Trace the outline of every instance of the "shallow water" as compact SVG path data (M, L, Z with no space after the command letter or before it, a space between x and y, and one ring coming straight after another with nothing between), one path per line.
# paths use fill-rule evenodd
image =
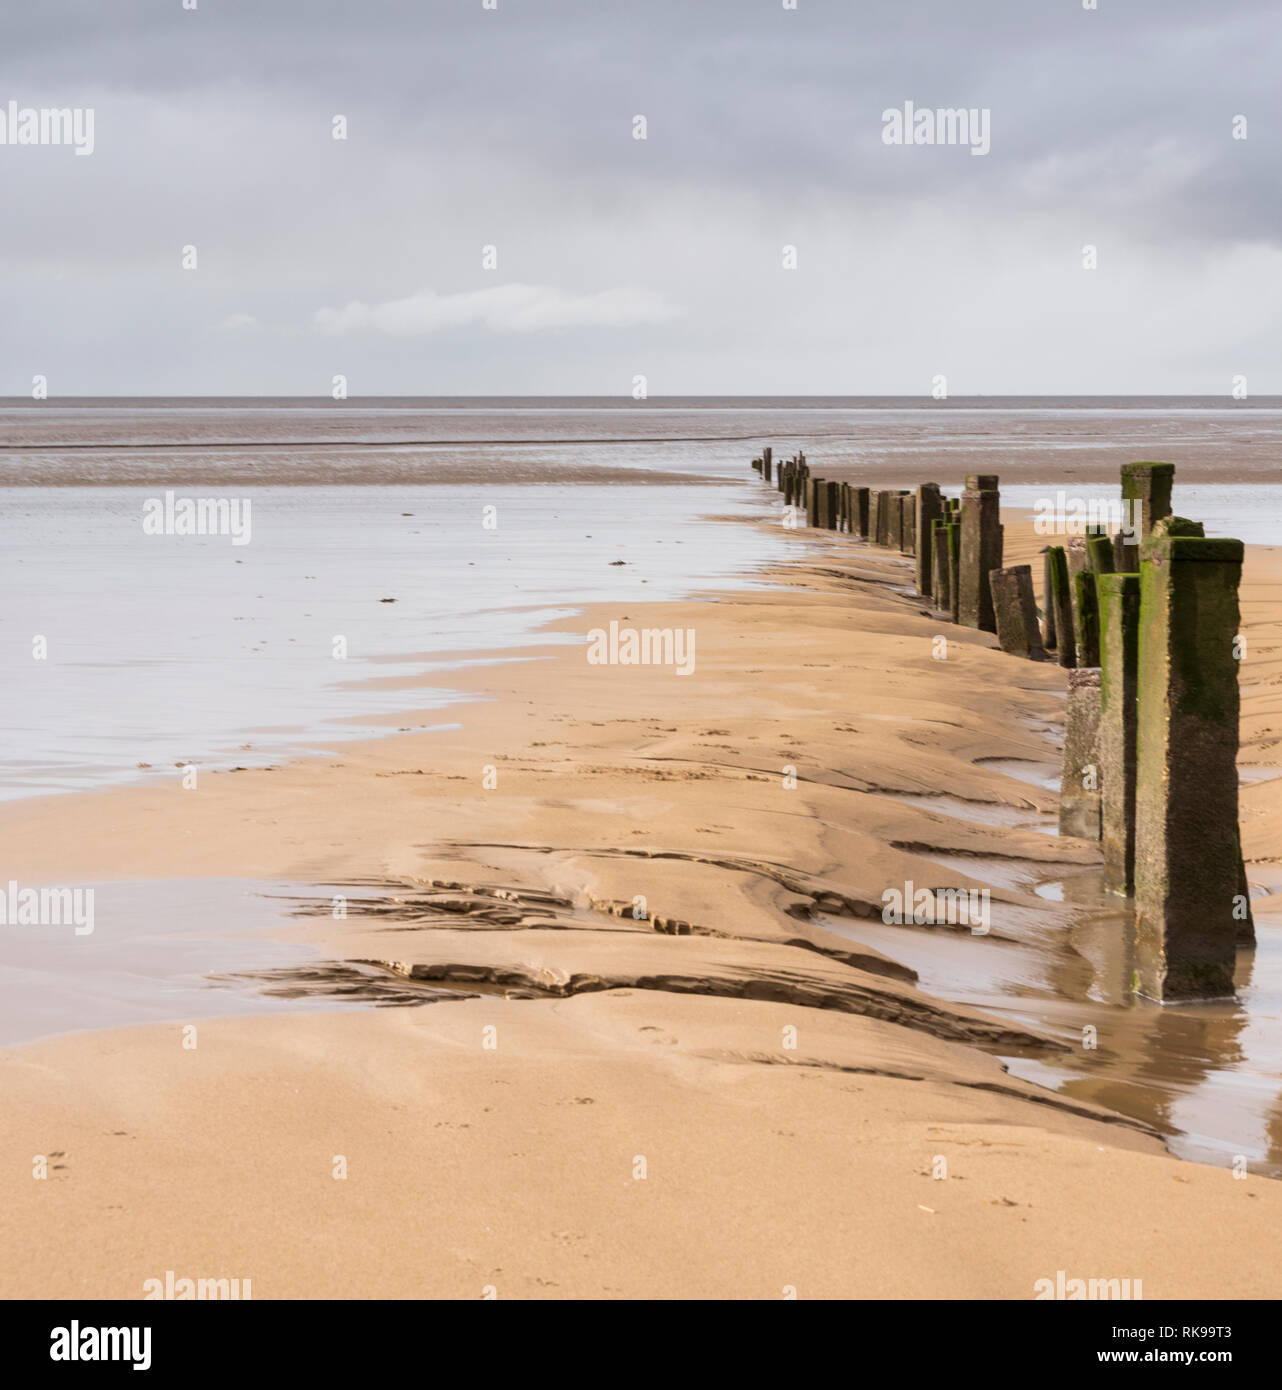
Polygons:
M994 1013L1069 1044L1065 1055L1003 1057L1011 1073L1051 1089L1114 1109L1150 1124L1165 1136L1173 1152L1189 1158L1282 1177L1282 914L1256 912L1257 946L1238 951L1236 999L1208 1003L1164 1006L1133 995L1132 915L1129 901L1102 891L1099 869L1060 866L1044 867L1033 890L1047 905L1040 911L993 901L989 932L976 934L963 927L907 926L824 917L827 930L875 948L917 971L920 988L934 996ZM942 854L925 857L981 882L1027 892L1028 862ZM1269 875L1248 866L1254 896L1270 885Z
M78 885L93 891L92 930L79 936L71 925L4 925L4 953L0 965L0 1047L66 1032L165 1021L185 1022L217 1016L255 1014L287 1007L286 1002L258 993L249 982L215 987L209 976L222 972L292 968L319 962L319 953L308 946L274 939L269 931L286 920L291 885L232 879L184 879ZM297 1007L319 1007L317 1001L303 1000Z
M585 603L672 600L706 587L749 587L756 569L791 552L786 537L703 516L761 515L760 501L745 490L659 486L259 488L249 490L251 540L240 546L227 536L145 535L140 525L146 490L107 488L13 489L0 509L0 578L5 596L0 632L8 651L4 719L0 721L0 798L178 775L176 764L193 762L202 767L254 766L387 731L370 717L417 711L404 725L419 729L444 722L428 715L452 703L448 671L514 647L548 647L584 641L583 635L539 632L541 624L573 616ZM383 689L372 680L421 676L414 689ZM33 660L35 639L46 642L47 657Z

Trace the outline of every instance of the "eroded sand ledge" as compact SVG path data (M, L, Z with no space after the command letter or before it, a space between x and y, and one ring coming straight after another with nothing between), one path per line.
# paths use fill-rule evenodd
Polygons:
M823 920L879 913L882 889L901 882L966 884L919 851L1090 864L1095 847L994 825L957 823L885 791L1048 809L1054 795L1004 778L977 759L1054 759L1063 673L1001 654L987 635L950 627L948 661L930 655L940 625L903 594L909 560L835 539L807 537L808 558L780 576L780 589L678 605L614 605L565 626L579 632L609 621L697 630L698 671L588 666L581 647L460 674L450 683L476 691L456 734L399 735L272 771L205 774L198 793L157 786L22 803L0 809L0 841L10 873L31 882L218 875L356 883L351 896L379 900L347 918L299 917L295 931L335 960L376 961L406 978L454 985L474 997L416 1008L199 1023L198 1049L184 1050L177 1023L71 1036L0 1053L0 1139L9 1235L0 1289L7 1296L140 1297L145 1278L194 1275L252 1278L255 1296L479 1297L488 1284L502 1297L867 1296L1029 1297L1042 1276L1142 1278L1145 1296L1276 1297L1282 1290L1269 1232L1282 1211L1282 1184L1170 1159L1144 1126L1019 1082L977 1046L1037 1045L1004 1022L927 998L903 968L823 927ZM1270 748L1273 568L1251 556L1242 599L1262 674L1245 667L1244 742ZM1276 782L1244 796L1245 855L1259 858L1282 809ZM1052 929L1068 909L997 887L992 899ZM47 1182L30 1179L33 1154L59 1155ZM1007 531L1013 563L1035 542ZM947 1157L949 1180L931 1178L934 1156Z

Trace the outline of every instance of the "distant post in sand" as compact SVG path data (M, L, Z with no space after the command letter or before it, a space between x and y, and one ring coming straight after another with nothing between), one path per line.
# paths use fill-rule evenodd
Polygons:
M1061 667L1072 668L1077 664L1075 628L1066 555L1063 546L1048 547L1046 555L1051 593L1050 601L1057 638L1057 653Z
M1141 545L1136 793L1135 889L1138 983L1141 993L1162 1000L1218 998L1234 993L1235 946L1250 916L1241 862L1238 804L1239 687L1235 646L1240 620L1238 593L1244 549L1239 540L1204 538L1199 524L1170 516L1156 521Z
M1101 707L1098 747L1102 785L1101 830L1105 887L1109 892L1130 895L1134 878L1138 634L1139 630L1140 575L1109 573L1098 576L1101 639Z
M984 631L996 632L996 624L989 582L991 572L1002 567L1002 538L997 475L969 475L962 496L960 552L960 592L958 596L958 620L961 624Z
M1075 614L1077 645L1077 666L1082 667L1095 667L1100 665L1100 632L1097 584L1097 574L1089 570L1084 570L1075 576Z
M827 481L827 507L826 522L828 529L836 530L840 528L840 508L841 484L834 480Z
M1033 660L1045 659L1037 616L1031 568L1028 564L994 570L989 576L999 645L1006 652Z
M901 493L901 523L899 547L902 553L914 555L916 546L916 494L910 491Z
M883 488L873 494L873 504L876 510L876 526L873 532L873 544L878 545L886 545L886 539L890 533L890 493Z
M930 482L918 486L916 493L916 527L915 572L917 592L927 598L933 594L933 578L932 549L934 538L934 523L942 516L942 499L938 483Z
M947 522L942 516L932 522L931 559L931 594L936 610L950 610L949 591L950 570L948 561Z
M823 479L808 477L806 483L807 524L811 527L817 527L820 523L820 499L824 492Z
M1060 835L1098 841L1101 833L1101 800L1099 758L1097 743L1101 703L1101 670L1097 667L1072 669L1069 674L1059 812Z
M959 622L959 603L961 552L961 522L953 520L947 524L947 549L949 574L948 589L949 609L953 623Z
M1169 463L1153 462L1139 462L1121 465L1121 482L1123 502L1131 505L1138 514L1140 539L1147 538L1158 520L1172 515L1172 491L1175 466Z
M1116 561L1113 540L1106 535L1092 535L1087 538L1087 566L1092 573L1100 574L1111 573L1116 570Z
M767 482L771 481L772 471L772 449L769 445L762 449L762 472L763 480Z
M903 521L902 515L904 495L896 491L888 494L887 527L887 534L885 544L890 548L897 550L901 548L901 536Z
M1056 651L1057 637L1053 601L1051 547L1046 547L1043 551L1043 645L1048 652Z

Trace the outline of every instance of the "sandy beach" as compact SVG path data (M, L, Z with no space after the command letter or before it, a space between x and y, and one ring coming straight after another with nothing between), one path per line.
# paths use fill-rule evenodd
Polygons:
M991 891L992 933L941 927L962 976L978 950L1022 959L1059 949L1082 913L993 864L1069 879L1099 862L1096 846L1043 833L1055 793L1008 770L1058 763L1064 672L1002 654L988 634L942 624L910 591L910 560L841 536L799 531L768 587L658 604L599 604L553 626L573 635L618 624L696 633L697 670L589 664L580 641L450 672L455 731L402 733L345 744L339 754L167 782L40 798L0 807L0 845L10 877L41 883L230 878L317 884L283 935L315 952L314 963L261 979L262 989L386 989L385 1006L68 1033L0 1052L0 1158L12 1174L47 1156L50 1180L8 1184L3 1296L135 1298L164 1275L252 1279L253 1298L537 1298L1034 1297L1039 1278L1142 1279L1143 1298L1262 1298L1282 1295L1271 1230L1282 1212L1282 1183L1168 1153L1161 1103L1120 1108L1018 1078L1002 1058L1059 1066L1082 1020L1067 989L1057 1027L941 998L887 945L869 945L889 885L941 882ZM1282 676L1279 552L1250 548L1244 578L1243 765L1276 763ZM1276 891L1282 779L1243 786L1243 841L1251 882ZM1007 564L1030 560L1045 542L1008 517ZM393 729L413 722L416 676L390 676L407 713L380 717ZM1261 930L1277 930L1278 898L1256 898Z

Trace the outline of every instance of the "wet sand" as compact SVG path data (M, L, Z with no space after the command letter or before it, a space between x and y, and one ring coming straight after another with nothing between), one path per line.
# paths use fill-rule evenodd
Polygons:
M559 627L693 627L698 671L588 665L583 647L529 650L530 660L451 673L461 729L349 744L336 757L203 777L196 793L173 782L0 806L0 840L10 875L31 883L228 877L350 886L346 918L334 918L330 888L281 935L422 993L423 1006L199 1021L196 1048L183 1047L182 1021L54 1038L0 1052L0 1156L13 1173L48 1155L50 1179L9 1185L3 1295L140 1297L143 1279L177 1273L253 1279L254 1296L633 1297L1029 1297L1042 1276L1142 1278L1145 1297L1277 1297L1271 1228L1282 1213L1282 1183L1170 1157L1154 1124L1019 1080L1001 1058L1054 1069L1073 1055L1067 1035L1095 1012L1043 1027L1032 1004L982 1009L923 990L892 949L858 939L879 922L883 889L906 881L991 888L993 931L939 936L963 975L974 947L1036 965L1079 920L1079 909L1031 891L1094 867L1096 848L1042 833L1054 792L1001 769L1056 765L1064 678L1056 667L1007 658L986 635L942 626L908 595L909 560L807 532L775 588L684 603L602 605ZM1245 579L1244 762L1278 759L1279 556L1252 549ZM1243 793L1243 842L1253 880L1276 873L1282 781L1257 781ZM1011 563L1042 543L1008 526ZM948 660L931 657L938 633L948 636Z
M309 485L503 484L569 481L608 484L635 480L638 472L667 483L742 480L744 461L769 443L780 457L801 448L828 478L910 487L928 477L958 482L969 472L995 472L1006 485L1056 482L1067 487L1117 483L1119 464L1146 458L1174 462L1182 484L1275 482L1282 435L1282 398L963 398L902 398L745 398L381 400L197 400L0 402L0 486L118 487L125 484L207 488Z

